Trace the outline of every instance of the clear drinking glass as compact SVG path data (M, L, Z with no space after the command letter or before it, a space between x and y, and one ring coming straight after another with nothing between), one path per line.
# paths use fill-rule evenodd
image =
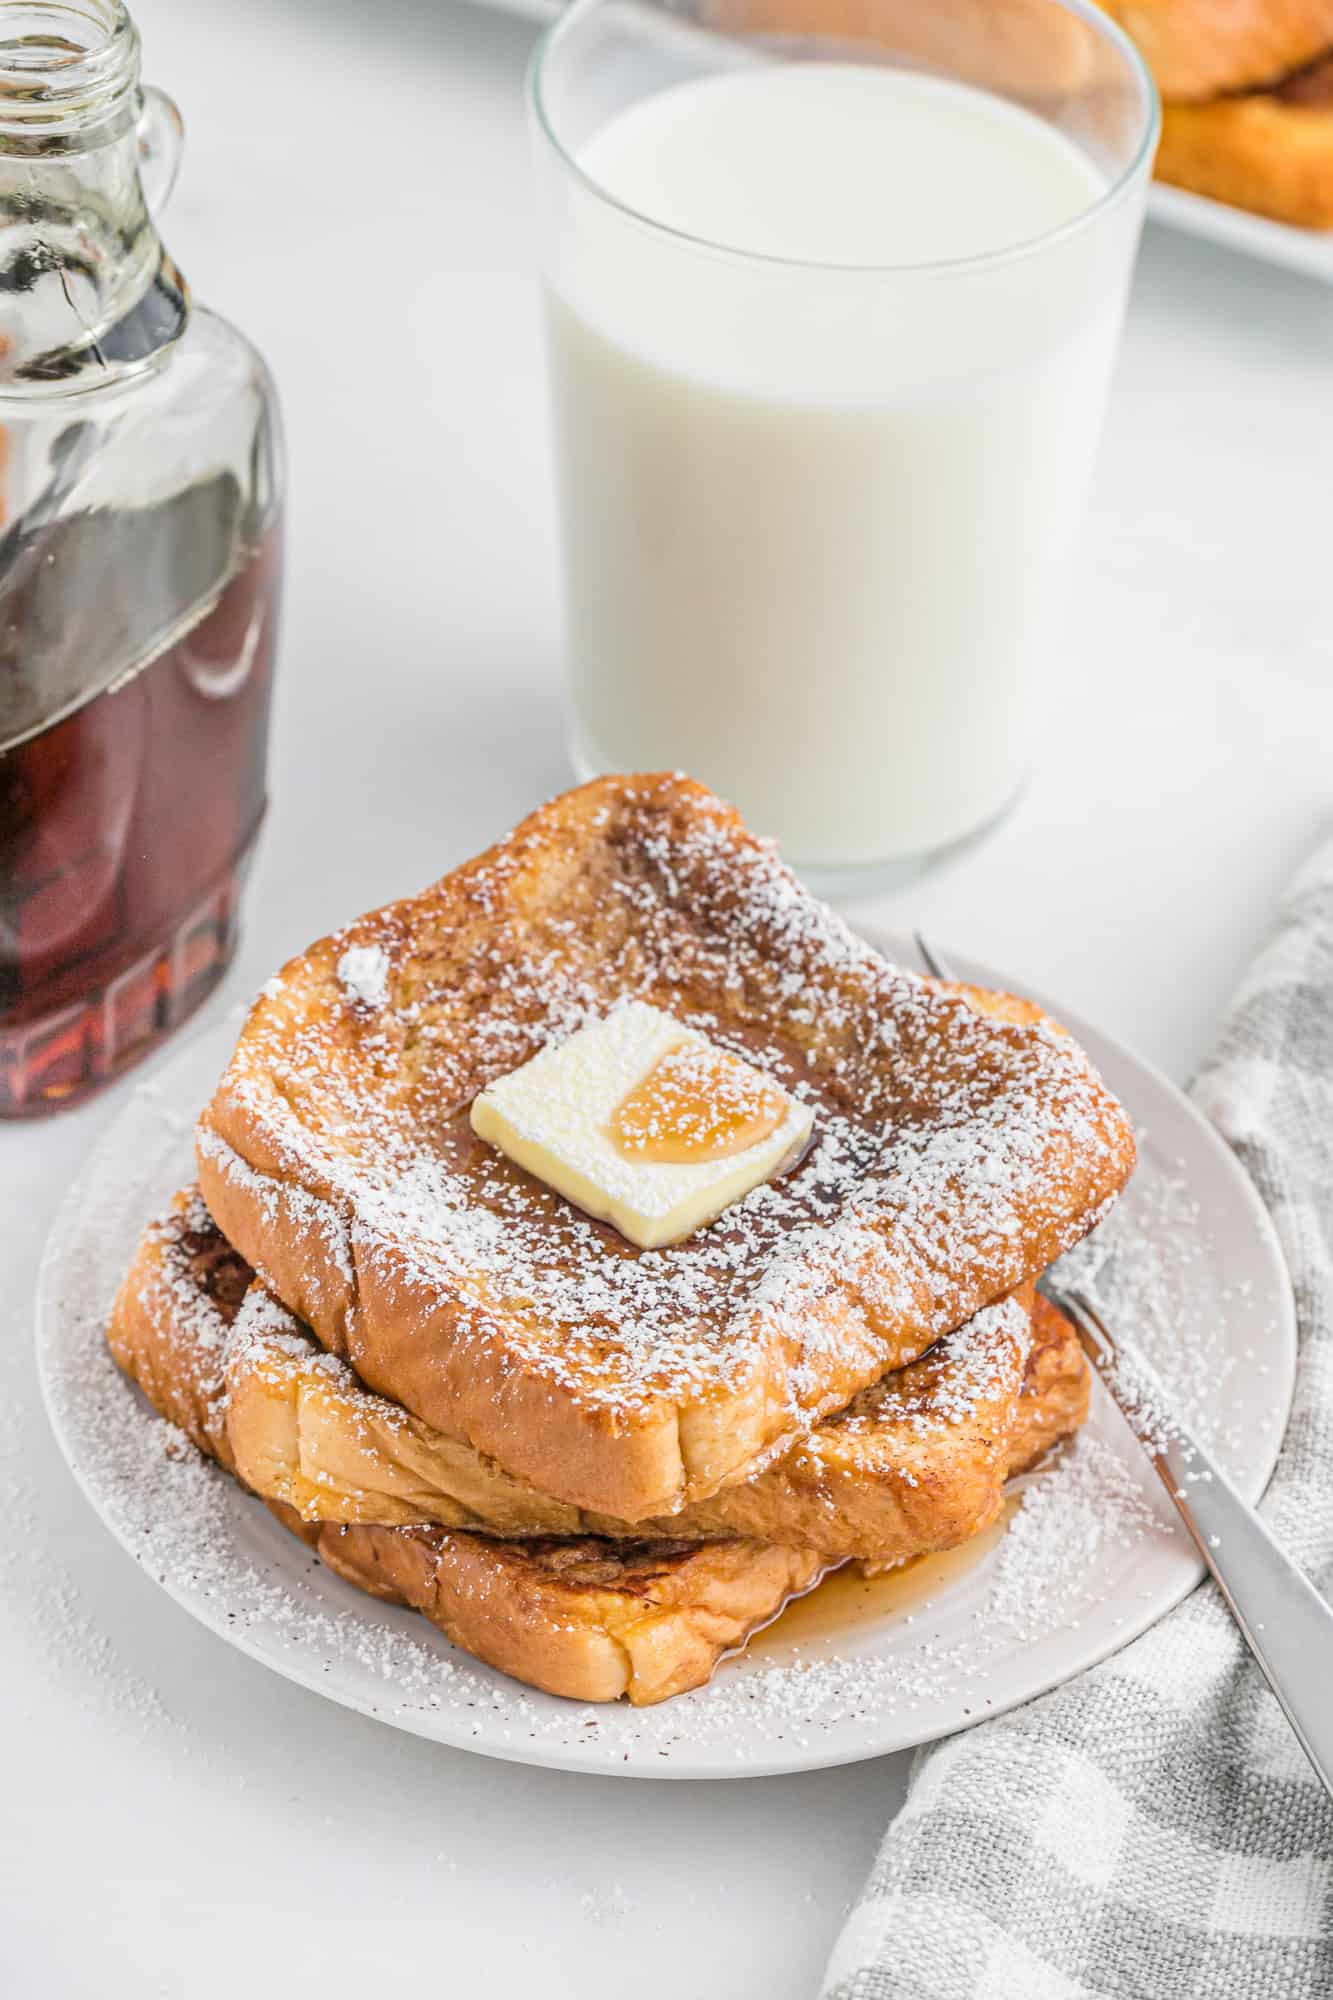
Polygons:
M853 888L896 878L969 841L1007 811L1031 769L1074 543L1090 480L1156 138L1157 100L1141 59L1113 24L1084 0L577 0L540 43L529 80L544 258L575 764L584 772L681 767L716 787L825 885ZM739 243L728 147L675 159L672 171L693 177L688 216L626 188L612 144L649 110L669 140L679 87L788 66L790 157L776 162L797 213L828 136L801 121L810 63L885 69L930 119L920 176L909 170L881 192L918 239L898 262L862 262L812 224L798 250ZM968 144L976 118L995 121L995 143L1059 150L1061 171L1084 175L1077 201L1058 223L980 254L954 254L931 214L953 201L941 108Z
M169 98L139 86L139 39L121 0L0 0L0 688L0 1117L39 1115L78 1101L153 1048L213 990L234 951L239 890L265 808L267 736L281 584L282 450L277 402L263 360L231 324L195 304L156 227L180 154L181 122Z

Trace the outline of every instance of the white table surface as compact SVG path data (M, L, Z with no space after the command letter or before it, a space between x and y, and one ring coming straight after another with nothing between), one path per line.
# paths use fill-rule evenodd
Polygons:
M56 1455L39 1403L31 1354L31 1296L39 1246L64 1191L125 1086L78 1114L0 1132L0 1228L6 1248L0 1371L0 1703L4 1736L0 1853L0 1989L10 2000L237 1994L336 1999L392 1988L661 2000L806 1996L906 1779L906 1757L788 1780L658 1785L561 1776L438 1749L321 1702L228 1651L158 1593L95 1521ZM238 963L205 1020L252 991L284 956L344 917L436 876L565 782L550 500L520 86L530 28L444 0L139 0L149 73L180 97L191 135L168 238L199 294L240 321L269 355L285 397L292 464L290 583L268 823ZM1044 767L1011 822L954 872L865 911L989 956L1091 1015L1182 1078L1202 1053L1288 872L1329 821L1333 742L1329 572L1333 291L1158 230L1145 243L1066 647L1067 673Z

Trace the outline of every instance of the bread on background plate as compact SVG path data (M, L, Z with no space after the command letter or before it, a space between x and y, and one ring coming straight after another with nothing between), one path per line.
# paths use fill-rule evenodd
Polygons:
M1142 51L1164 100L1178 102L1198 101L1266 86L1315 61L1333 47L1333 0L1098 0Z
M1206 104L1166 104L1156 170L1159 180L1285 223L1315 229L1333 229L1333 51L1322 60L1266 90L1219 98Z

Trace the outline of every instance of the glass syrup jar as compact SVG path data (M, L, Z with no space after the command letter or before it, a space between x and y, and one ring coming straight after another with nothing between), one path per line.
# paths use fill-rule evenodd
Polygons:
M39 1114L81 1099L150 1050L201 1002L221 977L235 945L238 890L264 814L267 732L281 581L282 445L276 398L262 359L230 324L195 305L154 224L177 168L182 126L170 99L139 87L139 37L120 0L0 0L0 1117Z

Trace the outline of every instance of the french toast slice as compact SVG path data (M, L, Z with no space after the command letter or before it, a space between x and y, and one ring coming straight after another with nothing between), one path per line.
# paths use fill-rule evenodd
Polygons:
M1322 61L1272 87L1199 104L1164 105L1162 136L1155 170L1159 180L1299 227L1333 229L1333 49L1326 49Z
M884 1566L967 1540L998 1514L1007 1477L1046 1446L1016 1438L1022 1414L1039 1408L1054 1437L1077 1428L1086 1412L1087 1386L1078 1345L1056 1341L1067 1372L1046 1374L1039 1397L1030 1393L1040 1354L1048 1365L1053 1307L1026 1294L985 1309L916 1362L885 1377L754 1478L663 1519L634 1525L550 1499L358 1383L349 1366L322 1351L294 1318L257 1284L247 1294L227 1356L227 1431L238 1474L256 1493L291 1505L305 1520L388 1525L428 1524L508 1536L589 1536L631 1541L647 1534L698 1540L738 1536L816 1550L831 1560L856 1558Z
M261 1497L291 1508L305 1521L392 1526L431 1524L500 1536L691 1540L739 1537L815 1550L831 1561L855 1558L883 1566L965 1541L996 1517L1006 1478L1084 1420L1088 1387L1079 1349L1050 1305L1026 1292L985 1310L910 1366L884 1378L756 1478L645 1529L553 1501L359 1384L349 1366L325 1353L292 1316L257 1284L249 1287L237 1312L223 1362L226 1452L238 1477ZM213 1226L196 1191L186 1190L166 1218L150 1226L144 1258L183 1268L177 1292L185 1301L197 1259L206 1258L234 1298L251 1273Z
M1333 45L1333 0L1100 0L1101 5L1139 45L1164 100L1197 101L1265 86L1314 60Z
M323 1526L316 1546L321 1559L345 1580L421 1612L455 1644L518 1680L587 1703L627 1698L634 1707L651 1705L708 1682L718 1662L818 1581L829 1565L814 1553L741 1540L696 1544L667 1541L610 1545L590 1539L507 1542L429 1527L395 1529Z
M721 1657L817 1580L828 1564L816 1553L739 1540L694 1544L653 1539L621 1546L584 1539L513 1542L430 1527L400 1528L306 1523L279 1499L268 1499L270 1510L336 1573L375 1596L419 1610L461 1649L523 1681L559 1695L590 1702L626 1697L635 1705L651 1704L706 1681ZM160 1415L186 1433L199 1449L237 1477L226 1428L225 1351L248 1270L219 1237L196 1191L178 1196L172 1211L146 1229L112 1309L106 1336L116 1364L139 1385Z
M820 1552L737 1538L695 1544L664 1539L619 1544L587 1537L513 1541L431 1526L305 1524L293 1509L272 1496L266 1503L281 1522L309 1543L329 1567L370 1594L420 1610L458 1646L530 1684L577 1699L653 1703L706 1681L717 1662L833 1565ZM187 1191L145 1231L113 1307L106 1337L119 1367L142 1387L158 1412L239 1479L228 1435L226 1361L248 1268L219 1236L197 1191ZM1038 1300L1036 1336L1007 1451L1006 1471L1022 1471L1086 1411L1087 1379L1073 1332L1057 1313L1043 1321Z
M154 1408L191 1439L197 1449L231 1473L236 1469L226 1424L226 1352L238 1313L253 1275L218 1230L196 1188L178 1192L168 1209L145 1226L106 1325L107 1343L118 1368L136 1382Z
M1076 1047L1044 1020L987 1019L965 998L889 966L806 892L729 808L686 778L600 779L541 808L506 839L420 895L373 913L293 959L259 997L198 1131L198 1172L209 1209L270 1290L371 1388L551 1497L626 1522L658 1521L755 1473L867 1387L1039 1272L1098 1220L1130 1174L1135 1150L1128 1119ZM467 1116L477 1093L545 1046L630 997L649 1001L770 1073L816 1108L814 1142L800 1163L673 1248L640 1252L476 1139Z

